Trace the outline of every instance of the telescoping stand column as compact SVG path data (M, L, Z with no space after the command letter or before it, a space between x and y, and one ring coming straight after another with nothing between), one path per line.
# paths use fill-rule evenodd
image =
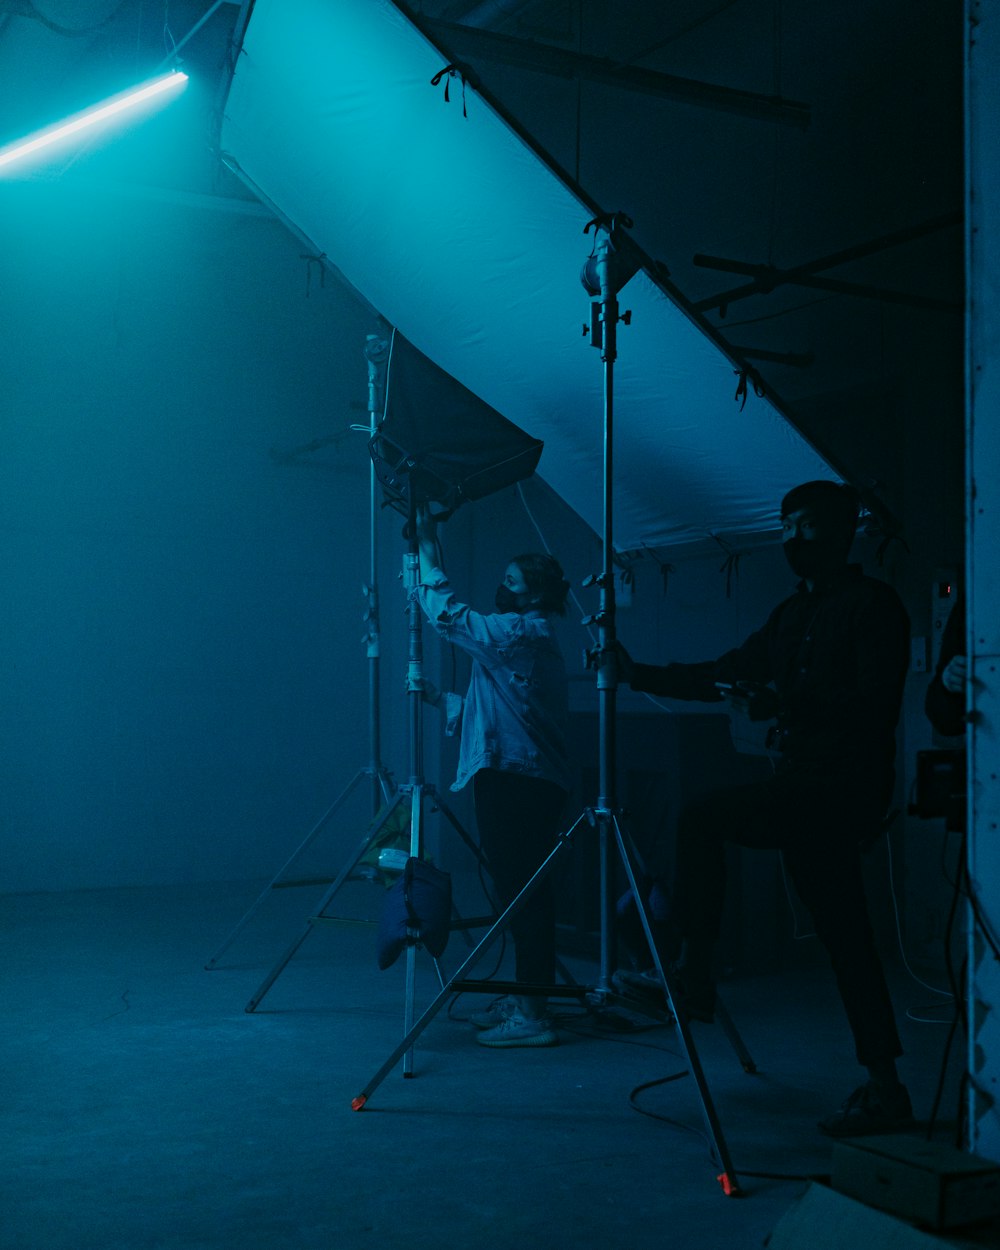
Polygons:
M422 859L425 852L425 816L429 810L440 811L473 855L482 863L481 850L434 788L425 781L423 742L423 658L421 610L413 592L419 580L419 551L416 520L416 493L410 488L407 498L407 547L403 561L403 578L407 599L408 647L406 690L408 717L408 783L398 786L388 806L380 809L364 836L298 934L258 988L244 1010L254 1012L285 967L318 924L337 919L327 910L366 852L382 837L383 831L409 827L409 856ZM410 1036L415 1013L417 944L406 944L404 1030ZM451 927L460 931L470 946L467 929L482 923L478 918L464 919L453 906ZM413 1063L412 1046L407 1046L403 1054L403 1076L412 1076ZM438 959L432 958L439 986L444 984L444 976Z
M559 858L567 852L578 829L596 829L599 840L601 883L601 947L599 980L594 992L598 998L611 995L615 955L615 916L613 883L615 856L622 865L635 898L649 951L664 985L667 1004L673 1016L691 1075L695 1081L715 1160L722 1170L717 1179L726 1195L738 1195L740 1189L680 997L671 981L671 965L658 944L640 880L639 862L631 837L621 828L616 795L616 715L617 675L613 562L613 460L614 404L613 368L616 357L616 333L619 320L629 323L629 314L620 315L617 293L639 268L622 248L619 228L632 223L622 215L590 221L584 231L596 230L593 249L580 277L592 300L590 332L592 344L600 348L604 369L603 514L603 561L601 574L589 580L600 587L600 609L595 619L599 641L590 658L597 674L600 746L599 777L600 792L596 806L581 813L556 844L524 887L472 951L415 1024L351 1104L355 1112L363 1109L376 1089L425 1028L472 969ZM728 1017L719 1017L747 1072L755 1069Z
M328 883L329 879L291 879L287 875L291 868L319 837L365 778L370 782L371 822L360 853L335 880L335 887L326 898L337 892L364 852L387 823L380 810L392 800L394 792L392 779L381 759L380 670L380 634L378 580L377 483L374 466L370 464L369 498L369 583L362 588L367 604L365 616L367 629L365 640L368 668L368 720L369 762L360 768L264 888L205 965L206 970L216 969L218 962L274 890ZM364 350L367 363L369 426L350 426L351 430L373 435L381 415L385 370L390 345L384 337L372 334L367 336ZM309 927L247 1009L252 1010L310 931Z

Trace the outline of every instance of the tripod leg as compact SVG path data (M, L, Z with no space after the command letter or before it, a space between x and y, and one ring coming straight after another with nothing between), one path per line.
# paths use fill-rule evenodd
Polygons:
M214 969L218 960L242 931L261 905L297 858L312 844L364 777L370 775L367 769L357 771L354 777L278 871L205 965L206 970Z
M433 798L435 806L445 817L463 842L480 862L485 862L481 849L448 806L433 789L428 788L429 795Z
M393 796L394 786L390 775L382 766L378 766L375 771L374 776L381 794L383 804L389 804Z
M704 1074L691 1034L686 1014L668 973L669 962L663 955L659 947L639 882L637 867L630 847L615 815L611 813L607 816L613 828L619 854L636 901L650 953L663 982L669 1006L675 1018L677 1030L689 1069L698 1089L704 1118L717 1160L723 1170L717 1179L728 1196L740 1194L738 1182Z
M272 969L245 1007L246 1013L252 1013L260 1003L275 981L313 930L315 918L322 917L326 908L340 889L373 840L378 835L397 806L405 799L401 792L395 798L386 813L378 815L371 823L364 837L352 856L342 869L322 899L313 918L309 919L303 929Z
M432 786L427 786L423 792L433 800L435 809L441 812L466 846L481 865L489 872L489 867L481 849L452 811ZM467 930L462 924L463 918L454 903L452 909L453 918L458 924L463 941L471 949L474 944ZM488 898L490 905L495 908L495 903L492 898ZM443 980L439 971L439 979Z
M401 1057L410 1051L416 1039L433 1019L453 991L453 987L481 958L508 924L511 917L522 905L549 871L557 858L569 848L573 832L585 817L581 816L567 832L560 834L557 843L508 907L497 919L463 963L445 984L435 998L364 1088L351 1102L352 1110L359 1111L363 1109L372 1093L376 1090Z
M408 1035L412 1033L415 1013L416 971L416 948L413 944L406 948L406 969L403 1032ZM412 1046L403 1055L403 1078L410 1078L414 1076L414 1058Z
M423 791L427 796L432 798L436 809L443 814L460 838L481 863L485 863L481 850L448 806L442 801L434 788L429 786ZM454 904L452 908L453 919L458 922L462 937L467 947L471 948L474 944L466 928L462 926L463 917Z
M436 805L472 853L478 862L486 871L490 872L489 863L478 843L471 837L446 804L435 792L434 797ZM557 955L555 963L556 969L567 985L576 985L576 981ZM467 933L463 929L463 935L467 944L470 948L473 944ZM495 901L490 897L490 905L496 907ZM461 916L456 912L456 919L461 920Z
M423 806L426 796L426 788L417 782L410 785L411 818L410 823L410 856L421 857L423 852ZM416 977L416 946L411 944L406 947L406 969L404 1003L404 1034L408 1035L412 1031L415 1013ZM403 1055L403 1077L408 1078L413 1076L414 1054L411 1046Z
M749 1074L755 1074L758 1070L755 1062L752 1057L725 1006L717 995L715 1009L715 1014L719 1024L733 1048L744 1071Z

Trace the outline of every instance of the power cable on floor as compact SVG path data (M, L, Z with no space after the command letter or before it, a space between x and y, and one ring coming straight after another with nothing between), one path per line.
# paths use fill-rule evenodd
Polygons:
M685 1068L665 1076L641 1083L630 1091L628 1097L629 1106L639 1114L654 1119L698 1136L705 1144L711 1159L716 1166L721 1166L708 1135L696 1127L641 1106L638 1099L645 1091L675 1082L690 1074L689 1069ZM798 1174L734 1169L734 1177L797 1182L808 1181L828 1181L829 1177L824 1174ZM644 1046L672 1054L681 1060L681 1055L671 1048L664 1046L654 1046L646 1042L638 1042L619 1034L603 1034L590 1030L571 1029L574 1033L625 1044ZM652 1021L646 1026L633 1026L641 1032L665 1026L669 1020ZM563 1020L564 1026L569 1021Z

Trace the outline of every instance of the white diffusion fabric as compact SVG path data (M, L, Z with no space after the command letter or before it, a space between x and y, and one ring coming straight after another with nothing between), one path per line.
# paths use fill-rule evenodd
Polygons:
M582 232L594 213L477 94L454 77L431 85L447 61L390 2L377 0L256 0L226 111L223 148L244 177L335 265L360 294L423 353L513 423L546 445L538 472L596 531L601 528L604 396L604 372L599 353L580 332L591 306L579 278L594 235ZM835 474L769 402L751 395L743 412L735 399L734 364L711 338L642 270L619 294L633 321L620 327L615 378L615 542L619 549L696 543L711 534L728 539L774 529L776 502L793 483Z

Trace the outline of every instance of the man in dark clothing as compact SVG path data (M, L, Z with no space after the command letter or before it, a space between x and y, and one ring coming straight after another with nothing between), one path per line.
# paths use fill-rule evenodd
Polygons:
M621 674L633 689L669 697L710 702L727 699L755 720L775 719L770 738L781 753L772 778L712 793L680 813L668 925L679 961L674 967L685 1005L692 1018L711 1019L714 1007L713 954L720 929L725 887L725 843L781 850L788 871L828 953L855 1042L857 1057L871 1078L819 1127L835 1136L900 1128L913 1120L909 1097L896 1072L895 1060L902 1052L891 1003L868 915L861 866L861 851L879 834L894 786L895 735L909 655L909 621L896 591L847 562L860 508L853 489L824 480L795 487L782 502L783 547L791 568L801 579L797 588L743 644L712 662L658 666L636 663L620 648Z

